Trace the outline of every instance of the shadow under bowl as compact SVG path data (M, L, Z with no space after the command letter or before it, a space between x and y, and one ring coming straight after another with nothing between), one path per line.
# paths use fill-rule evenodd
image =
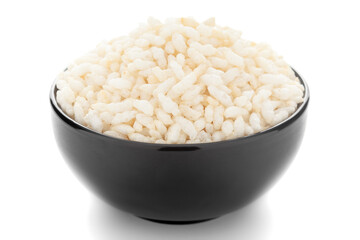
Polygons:
M163 223L179 224L194 223L216 218L241 208L256 199L269 188L287 167L295 155L301 143L304 131L309 100L309 90L307 85L295 71L305 88L304 101L291 116L282 122L262 132L250 136L218 142L194 144L156 144L137 142L119 139L100 134L76 122L65 114L56 102L56 83L51 87L50 98L53 127L56 140L63 156L71 167L89 188L108 203L120 209L145 219Z

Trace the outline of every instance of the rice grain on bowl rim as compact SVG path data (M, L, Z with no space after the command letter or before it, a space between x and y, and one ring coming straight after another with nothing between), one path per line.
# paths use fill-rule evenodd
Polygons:
M92 51L76 60L63 72L59 74L56 81L57 90L57 101L64 112L79 123L97 132L124 139L143 142L179 144L186 143L200 143L226 140L250 135L267 129L279 123L294 113L299 103L303 102L304 88L288 64L267 45L262 43L257 44L241 38L241 32L225 27L216 26L213 17L200 24L191 18L168 19L163 23L150 17L148 23L141 26L129 35L101 43Z

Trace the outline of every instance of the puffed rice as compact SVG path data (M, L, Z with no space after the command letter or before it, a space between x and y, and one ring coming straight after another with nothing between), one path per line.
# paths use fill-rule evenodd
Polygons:
M128 140L161 144L200 143L225 140L254 134L277 124L290 116L303 101L304 88L290 67L266 44L252 42L241 38L241 32L225 27L217 26L213 17L200 24L192 18L178 18L168 19L163 23L153 18L149 18L148 23L139 27L128 36L120 37L107 42L100 43L95 50L77 59L63 72L58 75L56 82L57 89L56 98L63 111L79 123L97 132L114 137Z

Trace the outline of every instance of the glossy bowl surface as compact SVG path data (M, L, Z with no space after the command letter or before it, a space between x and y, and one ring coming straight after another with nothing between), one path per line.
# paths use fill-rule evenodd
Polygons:
M304 102L298 106L297 112L282 122L262 132L250 136L218 142L194 144L158 144L144 143L118 139L95 132L79 124L65 114L58 105L55 99L57 89L54 83L51 89L50 98L53 127L56 140L63 156L72 168L88 187L100 197L112 205L122 210L143 218L168 223L192 223L215 218L239 209L257 198L267 190L287 167L295 155L300 145L305 128L305 124L309 99L309 90L307 85L296 72L305 87Z

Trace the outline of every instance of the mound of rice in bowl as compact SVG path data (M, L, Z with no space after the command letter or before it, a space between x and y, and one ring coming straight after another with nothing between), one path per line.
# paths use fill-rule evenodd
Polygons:
M57 102L65 113L79 123L97 132L115 137L134 141L171 144L212 142L246 136L262 131L282 121L295 112L297 105L303 101L304 88L287 63L266 44L252 42L241 38L241 32L225 27L217 26L213 17L200 24L191 18L168 19L163 23L150 17L147 24L141 26L128 36L119 37L107 42L100 43L94 50L76 60L63 72L59 74L56 81L57 91Z

